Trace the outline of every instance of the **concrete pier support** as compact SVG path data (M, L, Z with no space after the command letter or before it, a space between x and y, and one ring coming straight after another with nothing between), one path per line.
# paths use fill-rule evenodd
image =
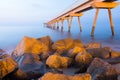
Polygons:
M99 9L96 9L95 17L94 20L92 28L91 36L93 37L94 35L94 31L96 26L96 22L98 17Z
M78 15L78 24L80 28L80 32L82 32L82 26L80 21L80 17Z
M114 26L112 18L112 14L110 9L108 9L109 18L110 22L112 35L114 36Z
M68 22L68 32L70 32L72 24L72 18L74 17L69 17Z
M57 31L59 28L59 22L57 22Z
M61 25L62 23L61 30L62 32L64 28L64 20L61 20Z

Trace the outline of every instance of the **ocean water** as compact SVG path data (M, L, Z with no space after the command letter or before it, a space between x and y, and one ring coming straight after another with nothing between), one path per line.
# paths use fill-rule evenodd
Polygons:
M73 21L71 29L71 33L69 33L67 32L68 28L67 21L65 21L64 25L64 29L62 33L60 29L59 30L55 30L48 28L45 27L41 25L42 26L0 26L0 48L5 50L9 52L12 52L17 45L24 36L35 37L33 38L38 38L49 35L52 39L54 41L65 38L70 37L76 39L81 39L86 45L89 42L93 41L96 42L100 42L104 45L102 46L109 46L113 49L119 51L120 51L120 20L120 16L118 16L119 13L118 9L114 9L113 11L112 9L113 15L114 26L115 32L115 36L112 36L111 34L111 30L109 22L108 14L104 14L106 13L105 9L104 11L102 10L100 11L95 31L95 35L94 38L90 36L92 27L93 20L94 18L94 14L92 14L96 11L92 10L90 11L85 13L83 17L81 17L82 32L81 33L77 22L77 18L74 18ZM92 16L86 16L88 14ZM61 25L60 23L59 25Z
M109 46L113 49L119 51L120 51L120 29L119 25L115 25L115 36L113 36L111 35L111 31L110 27L106 25L102 26L97 26L95 30L95 34L94 38L90 36L91 30L91 26L83 26L83 30L81 33L79 30L78 24L77 26L72 26L71 31L71 33L68 33L67 31L67 27L66 25L62 33L60 29L59 30L55 30L41 26L1 26L0 29L0 48L5 50L9 52L12 52L17 45L24 36L35 37L33 38L38 38L49 35L52 39L54 41L58 40L59 39L63 39L69 37L76 39L81 39L86 45L89 42L93 41L97 42L101 42L103 45L104 46Z

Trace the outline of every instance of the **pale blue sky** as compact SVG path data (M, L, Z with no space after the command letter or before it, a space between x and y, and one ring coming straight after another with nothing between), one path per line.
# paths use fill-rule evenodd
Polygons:
M66 8L76 1L77 0L0 0L0 26L8 25L6 26L13 25L39 25L55 16L55 15L60 14L58 13L62 11ZM115 9L113 14L117 12L118 15L120 12L120 6L116 9Z
M49 20L49 19L57 14L67 7L75 1L76 0L0 0L0 25L14 25L12 24L19 25L27 24L32 25L39 24L40 22L42 23L44 21Z

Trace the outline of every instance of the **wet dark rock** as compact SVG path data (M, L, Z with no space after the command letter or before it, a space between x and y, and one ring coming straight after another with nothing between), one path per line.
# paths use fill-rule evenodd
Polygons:
M113 58L103 59L104 61L109 63L112 64L116 64L120 63L120 57L116 57L118 58Z
M99 58L95 58L92 62L88 69L87 68L87 72L91 74L92 76L92 80L117 80L118 73L119 73L117 69L112 66L112 65L108 63L103 61L103 60Z
M35 54L30 53L26 53L24 54L18 59L17 60L17 61L19 65L19 69L12 75L14 78L14 79L19 80L26 80L35 79L43 75L44 75L44 74L46 71L45 65L41 62L39 56Z
M110 52L107 50L103 48L93 48L95 49L90 49L86 50L94 57L105 58L110 58L111 56L110 57Z
M117 64L113 64L112 66L116 68L120 75L120 63Z
M18 66L17 62L13 60L10 56L11 55L5 54L1 55L0 56L0 80L2 80L2 78L3 78L9 74L11 73L18 68Z

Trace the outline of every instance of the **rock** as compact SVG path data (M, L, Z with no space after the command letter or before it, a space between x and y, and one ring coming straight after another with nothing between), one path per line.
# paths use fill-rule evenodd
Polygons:
M118 58L114 58L102 59L105 61L111 64L116 64L120 63L120 57L116 57Z
M91 42L87 44L86 49L90 49L97 48L101 48L102 47L101 43L97 42Z
M94 49L90 49L86 50L94 57L105 58L110 58L110 52L107 50L103 48L95 48Z
M73 76L71 76L63 74L58 74L50 73L51 72L47 73L41 78L38 80L91 80L91 75L89 74L81 74Z
M0 50L0 55L2 55L5 51L1 49Z
M92 59L92 57L89 53L85 52L80 52L76 55L75 60L78 66L79 65L89 65L91 63Z
M49 50L47 46L42 42L34 38L32 38L25 36L20 42L17 46L13 53L12 54L13 57L17 57L23 55L25 53L29 53L38 54L42 54L40 53L44 54L45 52L46 57L50 54L46 55L47 54Z
M112 65L108 63L103 61L103 60L99 58L95 58L92 62L88 69L87 68L87 72L91 74L92 76L92 80L117 80L117 77L118 73L117 69L112 66Z
M50 51L53 43L50 37L51 36L46 36L44 37L36 39L43 43L48 47L49 51Z
M83 48L77 47L75 47L68 52L68 56L74 58L79 52L83 52L87 51Z
M107 46L103 48L110 52L113 50L108 46Z
M67 51L73 48L74 46L73 42L74 43L73 39L69 38L67 38L65 39L59 40L55 42L52 46L53 49L59 51L57 52L61 51L61 52L65 50L67 50Z
M81 40L77 39L75 39L74 42L74 47L77 47L84 48L84 45Z
M56 74L48 72L49 73L47 73L41 78L38 80L69 80L69 79L66 75L62 74Z
M120 74L117 78L117 80L120 80Z
M115 58L120 57L120 52L114 51L112 51L111 54L111 58Z
M120 75L120 63L118 63L116 64L111 65L118 70L117 71L119 72Z
M35 79L42 76L42 74L43 76L46 71L45 65L41 62L39 56L35 54L29 53L24 53L26 54L22 54L24 55L20 57L21 58L17 60L19 64L19 68L16 72L16 73L13 74L14 79L19 80L26 80Z
M46 62L46 66L47 65L51 68L59 69L60 68L66 68L71 64L72 60L71 58L59 56L60 55L53 55L49 56Z
M82 74L79 74L72 77L72 79L70 77L69 80L93 80L91 78L91 75L86 73Z
M11 73L17 69L18 67L18 66L17 62L12 59L8 54L2 54L4 55L0 55L0 80L2 80L2 78L3 78L7 75Z

